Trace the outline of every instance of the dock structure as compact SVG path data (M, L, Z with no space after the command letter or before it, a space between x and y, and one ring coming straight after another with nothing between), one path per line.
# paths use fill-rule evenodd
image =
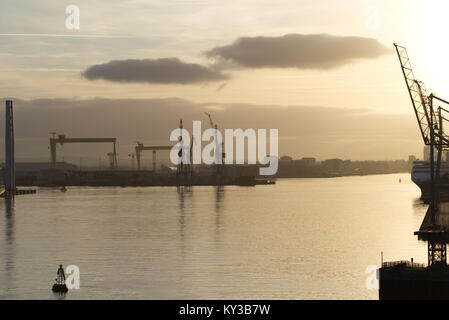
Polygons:
M379 270L379 300L447 300L449 296L449 273L446 268L430 267L424 264L420 264L408 261L397 261L393 262L385 262Z
M425 217L419 230L415 232L419 240L426 241L428 244L428 266L440 264L447 265L447 243L449 243L449 202L440 202L435 205L438 207L434 210L430 204Z
M448 102L431 94L426 100L429 110L429 129L430 161L431 176L430 193L431 197L429 206L424 219L419 230L415 232L419 240L426 241L428 245L428 265L433 266L438 265L442 267L447 266L447 245L449 242L449 202L442 193L449 188L449 184L441 182L440 174L441 162L443 152L449 150L449 138L444 132L444 126L448 124L449 113L446 109L442 108L441 103L449 106ZM440 103L435 113L435 107L435 103Z
M443 192L449 189L449 185L440 180L440 171L443 151L449 151L449 135L445 133L445 127L449 125L449 102L432 94L428 95L423 82L416 80L410 62L406 48L395 44L396 51L400 61L402 70L418 122L424 144L430 146L430 203L424 219L418 231L414 233L420 241L426 241L428 249L428 259L427 266L404 261L383 263L379 271L379 296L380 300L399 299L449 299L449 267L447 263L447 245L449 241L449 200Z
M449 184L442 182L440 175L442 158L443 152L449 151L449 136L445 131L445 127L449 126L449 102L433 94L427 94L424 83L415 78L408 54L406 48L398 45L394 44L409 93L424 143L424 144L430 148L430 204L423 222L419 230L415 232L419 240L428 241L428 266L441 265L447 266L447 243L449 243L449 203L449 199L445 199L443 192L449 189Z

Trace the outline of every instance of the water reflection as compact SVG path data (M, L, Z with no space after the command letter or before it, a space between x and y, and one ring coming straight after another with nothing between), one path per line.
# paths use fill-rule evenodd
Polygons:
M8 245L12 245L14 241L14 227L15 205L15 199L9 197L4 199L5 207L5 217L6 221L5 226L6 226L5 230L6 242Z
M427 209L429 206L430 205L425 203L419 198L414 198L412 201L412 208L414 215L419 216L424 215L427 210Z
M217 216L220 212L222 203L223 203L224 191L224 186L216 186L215 199L215 211L217 214Z
M0 223L0 299L20 299L65 298L58 295L53 296L50 289L54 266L70 253L70 260L82 267L82 290L70 291L65 299L204 299L208 298L269 299L368 299L378 299L378 294L365 288L365 266L379 262L378 253L388 247L387 258L413 257L418 261L427 261L425 244L418 243L413 233L422 221L423 214L417 214L424 205L414 199L418 196L416 187L410 183L391 187L391 179L396 183L401 175L329 179L285 179L270 187L244 188L232 186L214 187L142 188L142 194L134 195L141 189L103 188L72 188L64 194L57 190L41 189L38 197L19 197L16 204L0 199L0 210L5 210L5 216ZM129 230L146 231L131 238ZM354 244L361 244L367 250L356 250ZM348 234L348 220L352 228Z
M13 279L15 264L14 266L15 256L14 248L15 232L15 199L9 197L4 199L5 217L5 247L4 251L5 257L5 273L6 281L5 285L7 289L13 288Z
M192 198L193 192L193 190L191 186L178 186L177 189L178 198L179 202L179 221L180 231L179 231L181 243L181 249L184 254L185 244L185 238L186 216L186 198Z
M179 199L180 209L181 213L184 213L185 209L185 200L187 197L190 198L192 197L192 192L193 190L191 186L179 186L177 187L178 199Z
M53 292L53 296L56 298L54 299L63 300L66 298L67 294L68 293L60 292Z
M220 227L221 221L222 207L224 199L224 186L216 186L215 197L215 230L215 241L217 245L220 241Z

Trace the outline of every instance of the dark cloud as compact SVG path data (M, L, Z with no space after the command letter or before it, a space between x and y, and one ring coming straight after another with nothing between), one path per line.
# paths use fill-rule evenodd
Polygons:
M206 56L217 59L215 65L209 67L198 64L184 62L177 58L115 60L105 63L91 66L83 72L83 76L90 80L101 79L116 82L154 83L161 84L188 84L223 81L229 79L228 74L223 74L220 70L236 67L259 68L288 68L311 69L328 69L340 66L359 59L371 59L376 58L390 51L376 40L371 38L334 36L326 34L303 35L299 34L288 34L280 37L246 37L240 38L230 45L220 46L206 52ZM225 87L220 86L218 92Z
M229 67L229 63L242 67L255 68L288 68L311 69L328 69L347 64L355 60L362 59L373 59L390 52L387 48L374 39L358 37L344 37L325 34L314 34L310 35L296 34L289 34L279 37L246 37L240 38L230 45L220 46L206 52L206 55L210 58L218 58L218 64L224 65L225 68Z
M171 84L183 84L200 83L226 80L228 76L210 68L197 64L185 63L177 58L164 58L160 59L148 59L138 60L134 59L126 60L116 60L103 64L93 65L83 72L83 76L90 80L102 79L117 82L135 82L148 83Z

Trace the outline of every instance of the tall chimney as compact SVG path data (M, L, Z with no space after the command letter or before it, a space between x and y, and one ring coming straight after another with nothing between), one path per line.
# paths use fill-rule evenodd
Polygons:
M6 110L5 143L5 166L6 164L5 173L5 187L6 191L15 191L16 188L15 183L15 162L14 139L14 129L13 106L13 101L7 99L6 104Z

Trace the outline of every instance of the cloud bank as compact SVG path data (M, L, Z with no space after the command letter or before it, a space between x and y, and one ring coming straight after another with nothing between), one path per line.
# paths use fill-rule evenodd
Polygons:
M157 83L162 84L187 84L220 81L228 79L228 76L220 72L198 64L186 63L177 58L162 58L160 59L145 59L139 60L135 59L123 60L114 60L107 63L95 65L91 66L83 72L83 76L90 80L95 80L100 79L117 82Z
M217 60L212 66L205 66L198 64L184 62L177 58L115 60L105 63L91 66L83 72L83 76L89 80L101 79L116 82L123 82L167 84L190 84L212 82L216 82L229 79L228 74L224 74L219 70L235 68L287 68L310 69L332 69L362 59L373 59L392 52L376 40L371 38L334 36L327 34L313 34L309 35L297 34L288 34L280 37L243 37L228 45L216 47L205 52L206 56Z
M242 67L251 68L287 68L310 69L329 69L341 66L360 59L374 59L390 52L386 47L376 40L371 38L334 36L327 34L313 34L309 35L299 34L288 34L280 37L243 37L228 45L216 47L206 52L206 57L218 59L217 63L229 68L229 64Z

